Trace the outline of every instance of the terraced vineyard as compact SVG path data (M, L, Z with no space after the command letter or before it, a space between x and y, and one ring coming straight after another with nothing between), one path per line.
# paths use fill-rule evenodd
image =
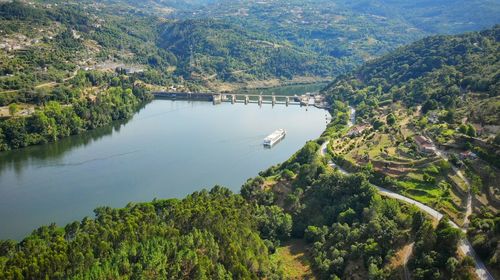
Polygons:
M399 104L394 104L389 107L381 107L375 114L379 119L386 120L389 111L397 118L394 125L381 130L377 130L370 124L358 124L349 131L353 131L358 127L367 127L363 132L355 135L340 137L332 140L329 148L335 158L343 158L343 167L369 168L380 175L389 187L407 196L448 214L458 224L462 224L467 198L467 189L462 179L455 175L450 163L444 160L436 154L424 154L419 152L414 140L415 136L419 135L417 127L410 119L418 117L419 113L409 111Z

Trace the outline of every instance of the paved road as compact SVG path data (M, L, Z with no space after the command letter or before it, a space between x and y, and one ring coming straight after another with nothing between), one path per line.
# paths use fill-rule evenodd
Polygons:
M495 278L491 275L482 261L476 254L470 242L465 238L459 243L459 250L464 254L472 257L475 261L475 269L476 273L481 280L495 280ZM390 190L374 185L373 186L378 190L381 195L395 199L414 205L434 218L439 220L444 216L440 212L422 203L409 198ZM335 168L344 174L348 175L351 174L334 163L330 161L328 164L333 168ZM320 148L319 152L323 157L327 152L327 148L329 141L325 141ZM456 228L461 229L455 222L450 221L450 225ZM461 230L465 232L464 228Z

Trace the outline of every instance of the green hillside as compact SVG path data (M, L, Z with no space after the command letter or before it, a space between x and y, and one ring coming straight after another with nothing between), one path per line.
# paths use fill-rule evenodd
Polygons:
M103 207L95 209L96 219L85 218L80 222L71 223L60 229L54 225L39 228L17 246L14 241L0 241L0 278L5 279L185 279L256 279L264 277L278 280L280 275L276 265L270 261L266 243L259 235L258 226L268 226L267 230L274 232L282 231L286 234L286 217L280 210L268 211L248 204L240 197L223 188L216 187L209 192L205 191L195 193L182 200L160 200L149 203L131 204L122 209L114 209ZM285 219L285 228L281 228L280 219ZM277 235L271 235L267 238L277 238Z
M211 17L231 20L248 29L260 32L265 31L291 43L330 57L337 62L341 61L350 65L357 65L428 35L437 34L450 34L483 29L498 23L497 15L500 11L500 4L496 1L460 1L456 0L438 1L367 0L361 1L296 0L288 1L283 0L269 1L234 1L220 0L192 12L192 8L186 11L178 10L179 18L188 17L200 18Z
M451 36L434 36L423 39L364 65L352 73L337 78L322 91L333 104L332 112L341 123L348 123L347 104L356 107L356 122L367 129L360 134L344 138L338 138L337 132L332 130L330 134L336 137L331 151L337 161L348 167L367 168L373 170L378 183L445 212L459 224L468 222L464 220L469 192L472 198L471 214L468 235L472 243L486 263L497 274L499 249L497 245L500 235L498 224L500 149L500 96L500 25L483 31ZM423 152L416 139L423 136L428 138L433 152Z
M464 5L452 0L438 4L433 1L420 1L413 3L402 1L365 1L354 4L349 1L332 2L323 0L258 2L252 1L104 1L97 4L91 1L70 1L62 4L54 0L42 0L31 2L17 1L1 3L0 26L4 34L0 51L0 90L7 91L33 88L48 82L60 81L71 76L74 70L90 68L106 70L123 65L147 70L146 81L154 84L169 85L183 82L177 78L191 79L202 86L213 86L206 81L237 83L249 81L274 79L289 80L295 77L307 77L326 78L345 73L364 62L385 54L389 51L430 34L460 32L490 26L495 23L500 7L496 2L467 1Z
M327 57L322 57L312 52L297 47L285 41L280 41L274 36L268 34L248 31L240 26L223 21L205 20L188 20L164 24L159 37L159 46L173 53L178 59L178 74L186 76L197 74L205 77L215 75L221 80L231 82L239 82L250 79L267 79L275 77L290 79L297 75L302 76L327 76L339 70L340 66L336 65Z
M474 97L481 100L486 98L495 101L500 92L500 80L498 70L500 66L500 27L496 26L491 29L457 36L438 36L426 38L366 64L353 73L339 77L325 89L325 93L335 99L348 100L356 104L387 100L402 101L409 106L423 105L423 111L439 109L454 110L471 105L467 98ZM480 119L485 124L499 124L495 110L484 112L472 112L472 119Z
M175 57L166 51L158 48L155 44L158 23L156 19L129 11L122 13L113 11L105 7L99 8L83 4L67 5L43 4L44 3L29 4L18 1L10 3L0 3L0 29L3 33L1 42L3 46L0 50L0 91L33 90L45 83L60 83L73 76L74 71L88 69L106 71L113 70L120 65L140 65L144 68L148 67L159 70L176 63Z

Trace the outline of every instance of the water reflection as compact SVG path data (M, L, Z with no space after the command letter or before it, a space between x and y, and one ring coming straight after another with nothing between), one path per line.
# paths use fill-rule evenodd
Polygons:
M305 109L298 106L247 105L226 103L214 106L209 102L196 102L157 100L149 104L129 121L98 129L51 144L36 146L0 154L0 239L11 238L21 238L37 226L54 222L60 225L92 214L92 209L101 206L122 207L131 201L147 201L156 198L182 197L204 187L209 188L216 184L225 185L237 193L246 179L255 176L260 171L285 160L301 147L308 140L318 137L325 128L324 117L325 111L313 108ZM278 128L285 128L288 133L287 138L268 151L262 147L263 138Z
M64 155L66 153L74 149L87 146L106 137L113 137L113 133L119 133L121 129L127 125L132 119L131 117L130 119L114 122L110 125L87 131L80 134L67 137L60 139L56 142L39 145L31 146L24 148L10 151L0 152L0 178L5 171L10 169L15 171L18 176L22 175L23 167L30 165L35 165L40 164L40 168L44 162L51 162L52 165L63 164L58 162ZM137 115L148 105L144 103L137 111Z
M10 151L0 153L0 175L1 177L6 170L11 169L15 171L16 175L22 175L23 169L28 163L32 165L40 165L45 162L51 162L52 165L57 164L57 160L62 158L64 154L73 149L86 146L105 137L112 137L113 133L120 131L121 127L125 125L126 121L122 122L118 122L111 125L96 129L74 136L64 138L54 143L32 146L21 149Z

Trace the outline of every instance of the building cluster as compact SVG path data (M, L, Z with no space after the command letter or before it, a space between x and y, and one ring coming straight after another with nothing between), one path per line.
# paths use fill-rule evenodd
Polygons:
M435 154L436 152L436 148L432 142L431 140L424 136L418 135L414 137L415 143L416 141L418 151L427 154Z
M478 158L477 154L476 154L471 151L465 151L461 153L460 154L460 159L464 160L467 159L474 160Z
M16 34L15 36L7 37L3 37L0 42L0 49L2 49L6 51L7 52L11 52L20 50L25 49L31 45L39 43L39 39L30 39L25 36L21 34Z
M361 135L362 133L371 127L369 124L361 124L353 127L348 131L347 136L352 137Z

